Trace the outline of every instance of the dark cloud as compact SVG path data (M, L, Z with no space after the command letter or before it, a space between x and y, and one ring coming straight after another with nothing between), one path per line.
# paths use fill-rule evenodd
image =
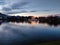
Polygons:
M1 8L0 6L0 10L3 10L1 12L9 14L7 13L19 13L32 12L38 12L42 11L43 13L43 11L47 12L52 11L58 13L58 11L60 11L60 5L58 4L60 4L59 0L54 0L56 1L52 0L13 0L15 1L11 0L7 0L3 1L5 0L0 0L1 3L0 4ZM1 5L2 3L2 7ZM60 12L59 12L59 13L60 13Z
M23 3L19 2L17 3L16 3L12 5L12 9L20 9L21 7L26 5L30 3L26 2L21 2Z
M0 5L4 5L6 3L4 1L6 0L0 0Z
M25 10L21 10L19 11L11 11L7 13L9 14L13 14L22 13L33 12L39 12L34 10L29 11Z
M23 8L24 6L30 3L26 2L19 2L17 3L12 4L10 7L3 7L3 8L2 11L3 9L6 13L10 14L17 13L21 13L28 12L24 9ZM16 10L16 11L15 12L15 10ZM8 11L8 12L7 13L7 11Z
M14 14L19 13L21 12L9 12L6 14Z
M4 12L5 11L9 11L13 9L7 7L3 7Z
M29 12L25 10L21 10L19 11L10 11L6 14L13 14L20 13L24 13Z
M35 10L31 10L33 11L29 11L32 12L38 12Z

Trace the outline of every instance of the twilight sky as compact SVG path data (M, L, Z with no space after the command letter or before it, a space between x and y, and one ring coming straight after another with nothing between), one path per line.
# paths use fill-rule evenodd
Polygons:
M12 14L21 13L30 13L35 12L33 13L37 12L39 14L46 14L44 13L51 14L59 14L60 12L60 0L0 0L0 12L8 14Z

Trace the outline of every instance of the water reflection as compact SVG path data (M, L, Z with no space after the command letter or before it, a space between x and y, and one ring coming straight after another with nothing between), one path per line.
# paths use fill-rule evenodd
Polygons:
M9 22L14 23L18 23L16 24L22 23L34 25L43 23L41 24L48 24L50 26L56 26L60 25L59 21L58 23L56 22L54 22L50 21L52 22L41 21L37 20L39 21L29 20L31 21L22 20L24 21L17 20L13 21L12 19L11 21L5 20L0 20L0 25L3 23L11 23Z
M7 21L7 20L0 20L0 23L1 25L0 25L0 45L33 45L35 43L47 42L47 41L57 41L60 40L60 26L57 26L57 25L60 25L59 23L56 23L56 24L53 23L52 24L51 23L47 23L47 22L41 22L41 21L19 21L19 20L18 21ZM55 26L49 26L50 24ZM22 26L21 24L23 24ZM33 25L32 27L31 25ZM19 25L20 22L20 25ZM53 27L56 26L56 27ZM56 25L56 24L58 24Z

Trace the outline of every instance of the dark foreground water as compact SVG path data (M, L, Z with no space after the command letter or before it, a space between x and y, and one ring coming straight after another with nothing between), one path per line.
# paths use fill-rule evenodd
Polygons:
M10 23L2 23L0 26L0 45L31 45L35 43L40 43L50 41L56 41L60 40L60 25L57 26L49 25L46 23L42 24L44 23L37 24L39 23L35 24L33 21L32 24L24 23L20 23L12 22L14 23L8 22Z

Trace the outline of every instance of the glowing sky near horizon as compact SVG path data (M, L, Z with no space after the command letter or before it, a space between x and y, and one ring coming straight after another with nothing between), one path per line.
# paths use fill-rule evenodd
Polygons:
M51 14L60 14L60 0L13 0L15 1L11 0L0 0L0 12L7 14L19 14L24 13L22 14L27 13L28 13L27 16L30 12L30 15L32 13L33 14L40 15L44 15L48 14L46 15ZM37 14L37 12L38 12L38 13Z

